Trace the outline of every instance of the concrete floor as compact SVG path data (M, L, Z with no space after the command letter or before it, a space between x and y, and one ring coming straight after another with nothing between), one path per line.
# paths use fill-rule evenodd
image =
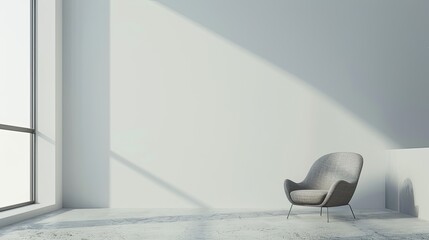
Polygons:
M66 209L0 229L0 239L17 240L31 240L71 239L75 240L146 239L295 239L429 239L429 222L424 221L401 214L387 210L377 211L364 211L354 210L358 219L354 221L348 208L337 208L329 210L331 222L327 224L325 215L320 218L318 209L312 208L296 208L287 220L287 210L246 210L240 209L218 210L203 210L153 209L149 210L139 209Z

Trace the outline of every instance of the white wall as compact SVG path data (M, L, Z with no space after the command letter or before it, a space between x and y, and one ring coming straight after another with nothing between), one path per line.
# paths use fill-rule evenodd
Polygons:
M388 151L388 169L386 177L386 208L402 212L403 213L418 217L422 219L429 220L429 195L427 189L428 178L427 170L429 167L429 148L419 148L417 149L397 149Z
M110 0L110 4L100 0L78 0L64 2L64 89L68 89L64 96L64 207L207 207L282 208L288 206L283 190L283 179L301 180L313 162L321 155L337 151L352 151L361 153L365 159L361 180L352 204L359 208L384 208L384 189L385 149L412 143L400 132L391 131L390 114L381 111L385 99L376 99L370 79L389 83L389 77L402 69L390 69L389 75L383 74L389 66L381 64L392 59L377 50L383 40L381 35L370 36L385 27L384 22L396 17L378 8L372 11L370 2L325 3L323 11L312 7L317 1L301 5L295 1L250 1L175 1ZM403 39L390 39L389 46L396 47ZM380 96L389 99L391 92L380 92ZM396 78L389 86L397 90ZM370 22L373 29L369 32L365 31ZM403 6L389 6L395 11ZM406 54L402 58L414 57Z

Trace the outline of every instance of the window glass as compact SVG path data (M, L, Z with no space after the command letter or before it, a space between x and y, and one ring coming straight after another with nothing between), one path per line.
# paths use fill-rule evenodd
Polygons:
M28 133L0 130L0 208L16 204L27 202L31 200L31 137L32 135Z
M30 0L0 0L0 124L4 124L25 127L30 127L31 121L31 29L31 4Z

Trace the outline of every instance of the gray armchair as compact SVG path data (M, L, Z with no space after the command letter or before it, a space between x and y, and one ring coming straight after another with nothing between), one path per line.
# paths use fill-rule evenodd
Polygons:
M341 152L324 155L314 163L306 177L302 182L296 183L286 178L284 184L284 188L287 198L292 203L287 218L288 218L294 204L295 205L320 207L320 215L322 215L322 208L326 206L327 214L327 220L329 223L329 207L343 206L348 205L355 219L356 218L350 204L349 203L355 191L363 165L363 159L361 155L356 153Z

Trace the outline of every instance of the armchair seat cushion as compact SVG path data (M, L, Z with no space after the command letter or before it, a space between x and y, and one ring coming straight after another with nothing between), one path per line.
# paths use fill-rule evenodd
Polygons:
M290 196L292 200L295 204L302 205L317 205L321 204L324 200L328 192L327 190L295 190L290 193Z

